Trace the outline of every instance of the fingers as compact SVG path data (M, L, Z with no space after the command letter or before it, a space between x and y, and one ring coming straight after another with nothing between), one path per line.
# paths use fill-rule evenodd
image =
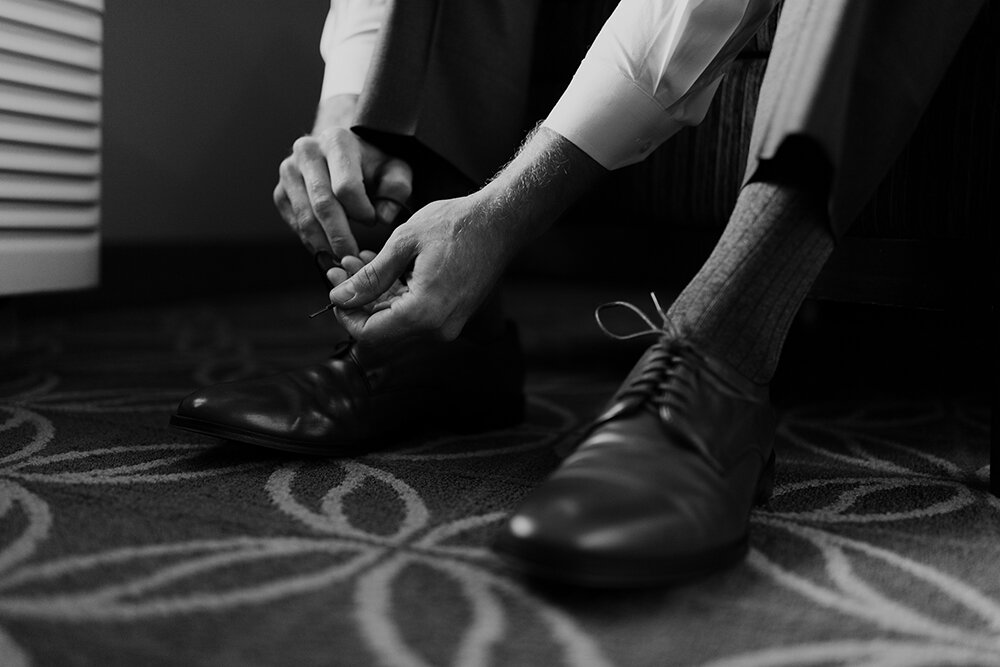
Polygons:
M321 151L324 155L332 193L349 219L365 224L374 224L376 212L365 188L365 180L362 168L363 148L359 137L349 130L342 128L336 128L324 133L321 138L322 144ZM318 142L315 147L319 149Z
M420 297L407 290L385 302L378 304L373 308L335 308L334 312L339 322L352 337L377 346L400 342L407 339L430 337L445 341L454 340L461 332L464 320L458 317L448 317L437 319L442 313L433 308L428 308L427 297Z
M349 226L347 213L335 193L327 165L327 158L317 139L310 136L299 137L293 145L293 152L282 164L279 171L280 183L289 193L296 220L297 229L311 225L307 222L313 219L323 232L327 240L327 246L337 258L358 253L358 247ZM305 192L305 202L300 196ZM291 197L293 190L297 198Z
M343 268L348 272L348 276L352 276L362 269L365 264L359 257L351 256L346 256L342 262Z
M374 301L391 288L395 282L406 270L415 253L415 247L411 244L391 237L380 253L358 269L350 279L341 282L330 293L330 299L335 305L345 308L356 308Z
M345 269L341 268L334 268L327 271L327 278L333 287L335 287L348 279L349 275Z
M333 312L350 335L369 344L382 345L396 343L408 338L430 336L452 341L461 331L461 323L456 327L451 324L451 318L443 316L448 310L439 300L425 294L419 296L412 293L409 287L403 285L397 280L375 300L364 305L359 298L352 307L337 307ZM360 274L369 263L359 258L344 258L343 268L330 271L327 276L335 287L346 282L352 277L348 274ZM368 251L362 255L373 255Z
M334 312L337 319L349 336L358 340L365 340L370 344L376 344L377 346L378 341L371 341L366 332L366 326L374 314L362 309L347 309L335 308Z
M344 211L332 194L323 158L310 153L297 141L297 152L283 161L279 169L279 182L274 192L274 201L281 215L314 255L322 251L330 252L336 257L358 253L358 247L351 231Z
M348 217L340 203L332 191L325 163L318 159L310 159L300 165L302 177L314 217L320 224L336 257L358 254L358 247L350 228Z
M375 177L376 184L375 201L376 220L381 223L391 224L395 223L405 203L412 193L412 170L406 162L392 157L382 165Z
M396 342L419 335L423 332L413 327L411 313L417 304L408 292L374 309L354 309L336 308L334 312L339 322L351 336L372 345L381 346L389 342Z
M465 320L444 300L434 297L433 290L419 294L412 293L410 288L397 281L387 288L378 287L382 292L375 300L365 303L359 298L349 307L336 307L334 312L339 322L352 337L377 346L393 344L409 338L431 337L446 341L454 340L461 332ZM344 257L341 267L333 269L326 274L335 289L360 273L377 255L370 251L363 251L359 257ZM331 301L336 302L331 292Z
M322 252L333 252L329 241L322 227L313 215L307 194L302 186L300 181L282 178L273 193L273 200L281 216L299 237L302 242L314 256Z
M343 128L334 128L317 136L302 136L294 143L292 154L281 163L278 183L273 196L276 206L284 219L316 257L322 269L337 265L330 257L337 259L349 256L358 256L358 246L350 227L351 222L374 224L378 221L390 224L399 222L400 213L412 191L412 171L405 161L388 157L378 149L366 143L351 131ZM375 202L369 199L369 189Z
M346 256L342 259L340 267L336 267L327 271L327 278L333 287L335 287L357 273L361 268L375 257L375 253L369 250L361 252L358 257L350 256Z

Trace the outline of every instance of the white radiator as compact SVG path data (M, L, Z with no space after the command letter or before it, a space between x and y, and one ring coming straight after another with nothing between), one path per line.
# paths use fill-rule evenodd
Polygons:
M101 83L103 11L104 0L0 0L0 295L80 288L96 285L98 277L101 121Z

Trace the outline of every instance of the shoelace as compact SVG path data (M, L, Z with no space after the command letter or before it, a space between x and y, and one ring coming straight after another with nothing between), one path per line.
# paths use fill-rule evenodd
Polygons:
M659 339L653 346L641 370L635 374L629 383L621 387L614 397L615 401L630 397L636 397L658 410L663 418L669 417L669 412L679 407L689 395L683 388L690 387L690 374L678 372L684 368L690 368L690 353L699 354L690 343L682 342L679 330L663 309L655 294L651 292L650 296L663 324L658 326L639 308L630 302L618 301L603 304L595 310L595 320L602 331L611 337L620 340L628 340L650 335L658 335ZM625 308L635 314L646 324L647 328L624 334L614 333L603 321L602 312L617 307ZM682 350L689 354L681 354Z
M642 367L627 384L620 388L613 400L617 402L623 399L633 397L638 400L641 406L654 410L663 424L671 420L672 412L689 402L695 388L690 380L699 373L693 366L692 362L703 355L696 346L681 337L679 330L664 311L654 293L649 294L663 323L659 327L640 309L630 302L618 301L601 305L594 312L599 327L608 335L621 341L655 334L660 338L652 347ZM613 307L623 307L638 315L648 328L626 334L617 334L609 329L601 319L602 312ZM699 453L704 460L721 474L722 466L700 438L687 437L674 441Z

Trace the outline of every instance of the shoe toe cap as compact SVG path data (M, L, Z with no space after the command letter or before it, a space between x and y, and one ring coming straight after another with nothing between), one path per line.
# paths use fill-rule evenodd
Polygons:
M246 442L301 452L335 454L354 445L358 439L358 422L346 401L333 400L347 393L318 383L314 376L318 371L307 370L299 373L286 373L254 380L238 381L206 387L193 392L181 401L171 423L180 428L234 441Z
M177 416L205 421L227 421L232 414L234 406L246 403L234 385L226 383L202 388L191 393L180 402L176 411Z
M180 402L176 412L176 418L194 430L201 430L217 435L235 435L242 431L265 434L289 434L301 429L302 415L313 411L307 411L301 406L290 405L288 398L267 383L250 381L226 383L203 388L191 393Z
M569 477L551 479L529 496L506 524L495 544L496 552L523 568L550 578L597 585L670 578L669 570L684 572L699 568L704 559L728 550L745 536L745 523L727 514L728 506L712 494L670 493L665 490L637 488L620 480Z

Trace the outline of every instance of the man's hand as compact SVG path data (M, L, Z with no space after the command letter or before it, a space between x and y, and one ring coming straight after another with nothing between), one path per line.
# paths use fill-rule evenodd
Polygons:
M341 261L341 266L327 271L328 278L331 284L337 285L354 276L376 257L376 253L369 250L362 250L358 256L345 256ZM391 302L410 289L399 280L396 280L390 288L384 292L376 299L360 308L368 314L390 307Z
M358 246L348 222L372 225L377 222L392 223L400 213L400 205L408 199L412 190L412 172L408 164L383 152L360 138L349 129L353 120L357 96L341 95L323 101L313 134L301 137L294 143L292 154L280 164L279 181L273 193L274 202L282 216L326 270L332 266L334 259L358 255Z
M378 346L411 337L428 336L451 340L458 336L466 322L490 292L512 253L514 247L489 222L490 207L478 193L465 197L434 202L420 210L394 231L379 254L369 261L368 253L362 253L362 266L356 268L353 257L343 267L328 271L328 278L335 286L330 295L331 301L342 306L335 309L338 319L352 337Z
M513 161L485 188L465 197L434 202L417 211L407 222L395 229L379 254L357 271L331 270L327 276L335 286L329 295L340 323L359 341L386 347L409 337L430 336L452 341L492 289L509 260L524 243L544 230L572 202L596 183L605 172L596 162L562 136L543 127L531 137Z

